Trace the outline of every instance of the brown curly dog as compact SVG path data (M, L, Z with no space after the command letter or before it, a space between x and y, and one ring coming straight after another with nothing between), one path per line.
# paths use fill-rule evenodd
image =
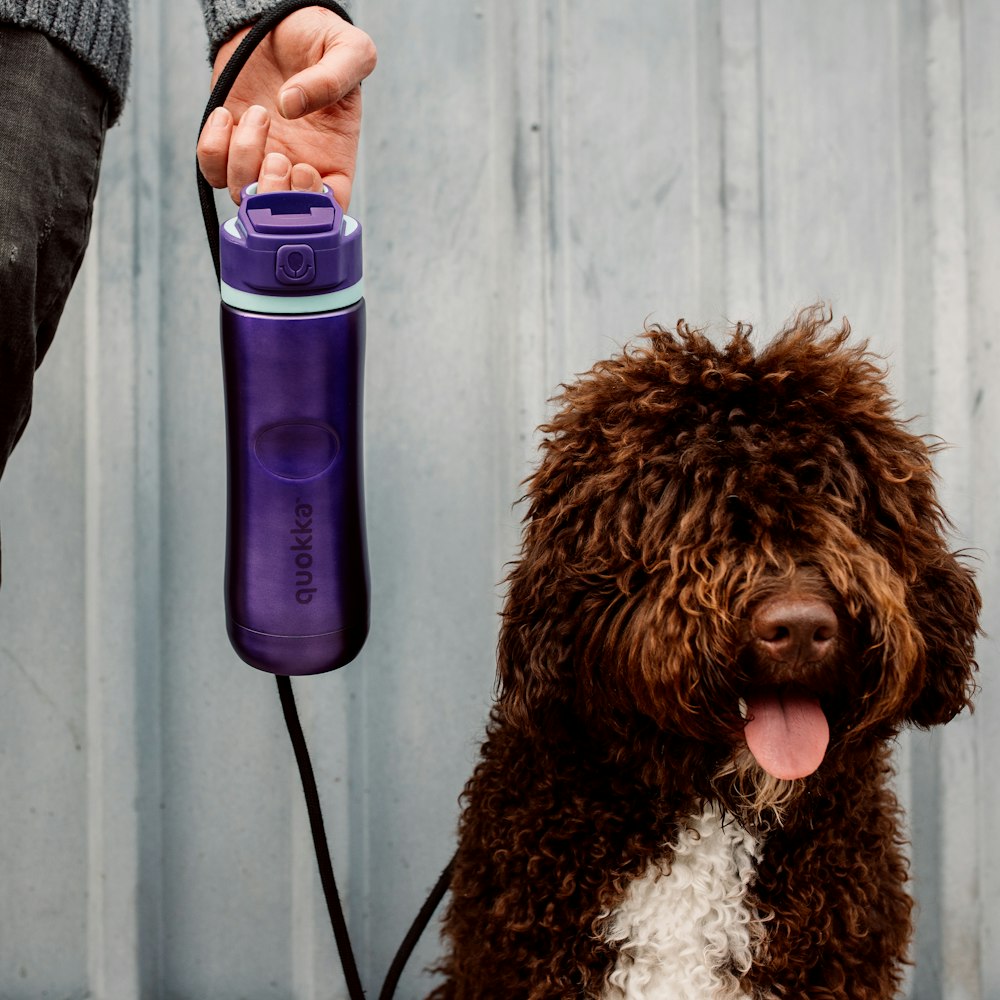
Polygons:
M741 325L721 349L681 322L673 333L656 327L636 346L597 366L564 391L530 483L521 556L511 571L499 645L499 691L479 763L465 790L456 868L444 927L448 948L434 998L693 1000L746 997L833 1000L885 1000L898 990L912 928L898 804L889 786L891 742L903 726L944 724L971 703L980 599L971 573L947 547L947 520L935 496L930 446L899 421L875 357L848 342L849 326L829 331L829 316L811 308L757 354Z

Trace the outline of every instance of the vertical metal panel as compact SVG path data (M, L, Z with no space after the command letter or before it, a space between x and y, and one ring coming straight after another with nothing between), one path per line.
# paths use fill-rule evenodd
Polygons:
M967 536L979 559L980 584L985 598L983 621L986 636L978 646L982 689L977 700L974 757L966 766L975 783L968 814L958 817L977 830L975 857L976 898L968 907L978 915L979 925L973 932L979 943L979 997L1000 996L1000 864L995 848L996 832L1000 827L1000 799L996 768L1000 753L1000 662L996 638L1000 633L1000 519L997 515L997 499L1000 494L1000 464L996 431L1000 426L1000 394L996 391L1000 357L996 318L1000 313L1000 239L1000 138L996 126L996 110L1000 96L1000 73L995 54L1000 43L1000 10L995 3L963 4L961 10L964 133L969 314L969 400L972 437L964 450L968 456L966 479L969 495Z
M898 82L890 5L857 3L804 5L782 2L760 4L762 214L764 219L760 251L764 272L764 296L761 332L775 330L793 309L819 301L830 302L838 316L848 314L860 335L871 337L877 350L892 346L885 337L899 327L898 266L895 190L897 161L894 124L899 103Z
M366 230L369 335L366 457L373 589L373 634L352 676L363 684L362 713L352 728L352 752L363 761L355 779L365 782L363 824L352 843L352 859L365 874L352 899L352 915L365 951L363 966L368 982L376 985L415 912L452 852L456 799L468 774L489 701L496 633L496 539L508 517L495 509L497 413L505 406L497 378L505 352L511 294L503 262L505 221L496 212L495 107L509 99L506 90L494 90L492 34L497 18L493 6L390 3L366 4L362 20L380 42L380 62L397 68L365 83L364 189L357 206ZM437 949L432 933L414 961L404 995L413 995L422 965L432 961Z
M724 314L732 321L760 322L764 315L764 270L766 259L763 250L763 143L760 129L762 72L759 4L724 1L721 5L720 30L721 45L719 73L721 84L719 116L722 121L721 159L722 163L722 199L724 222Z
M941 497L962 539L971 530L972 442L972 402L970 392L970 331L969 326L964 113L961 4L952 0L929 0L926 6L927 94L929 145L929 190L931 301L931 354L933 387L929 407L931 430L958 447L940 453L935 464L942 477ZM957 1000L976 1000L982 996L980 977L980 910L978 898L978 825L968 819L976 814L978 797L975 768L976 719L962 717L934 737L938 758L933 771L939 820L937 827L935 898L940 936L937 941L922 940L926 950L935 950L940 962L940 983L922 977L918 966L915 983L916 995L926 994L930 983ZM914 774L914 797L918 794L919 773Z
M553 113L547 198L548 248L555 277L547 363L553 385L566 380L641 332L646 321L672 326L682 314L692 321L717 318L721 305L716 294L701 295L702 276L707 273L712 290L718 287L719 257L718 234L718 158L713 147L702 161L703 144L712 143L717 108L709 116L701 103L701 71L710 79L714 76L712 6L676 2L632 6L627 14L599 3L553 4L550 50Z
M452 848L458 793L471 767L490 699L502 563L516 551L518 483L534 461L538 425L557 386L641 330L644 322L751 320L766 337L797 307L825 297L889 358L904 411L957 446L941 456L942 489L961 538L981 549L987 628L996 631L997 480L994 322L1000 222L995 118L1000 20L988 0L901 3L686 0L624 6L545 0L463 6L386 2L353 8L380 46L380 66L365 87L364 141L353 210L365 224L369 328L366 464L373 581L373 635L358 662L335 675L296 682L364 978L374 991L397 943ZM0 769L7 806L0 819L0 996L329 999L343 995L273 681L238 662L224 636L221 587L225 459L215 291L192 184L192 143L208 83L198 5L146 0L135 9L136 63L126 119L110 136L92 250L39 383L35 416L0 488L6 582L0 600ZM996 645L982 643L983 692L976 717L903 743L900 790L910 810L920 916L911 997L981 998L1000 992L1000 868L988 852L1000 805L988 766L997 753ZM400 997L421 996L438 946L432 929L409 970Z

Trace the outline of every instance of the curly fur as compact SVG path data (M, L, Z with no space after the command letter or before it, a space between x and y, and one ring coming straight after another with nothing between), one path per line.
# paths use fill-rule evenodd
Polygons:
M680 832L676 843L670 845L671 862L654 861L643 875L630 882L622 900L600 931L603 938L619 947L618 963L608 980L607 1000L631 1000L643 997L668 997L672 1000L739 1000L743 995L740 977L749 971L764 929L746 903L758 850L757 840L736 822L727 822L714 803Z
M436 1000L619 997L644 941L662 938L660 927L621 928L642 882L657 872L675 888L699 824L715 813L754 839L754 867L737 891L748 916L722 956L707 945L701 957L714 991L701 995L885 1000L897 990L909 942L911 909L896 801L888 787L890 742L903 726L942 724L971 704L979 598L971 572L946 543L947 520L935 496L930 445L897 420L878 360L812 308L758 353L741 325L721 349L681 321L673 332L653 327L641 341L564 388L561 409L546 427L540 465L529 480L522 552L510 575L498 652L498 693L480 760L465 790L458 857L444 929L448 947ZM746 749L741 699L761 685L804 687L821 701L831 729L827 754L816 773L793 782L769 777ZM756 610L774 594L820 599L834 609L839 627L832 651L819 663L789 665L761 655L751 625ZM739 834L719 871L738 871L748 848Z

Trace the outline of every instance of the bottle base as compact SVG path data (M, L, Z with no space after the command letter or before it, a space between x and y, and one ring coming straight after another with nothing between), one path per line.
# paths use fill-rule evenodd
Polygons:
M301 676L328 672L347 664L358 655L367 637L367 628L350 627L331 632L305 636L285 636L253 631L227 618L227 631L234 649L243 661L260 670L284 676Z

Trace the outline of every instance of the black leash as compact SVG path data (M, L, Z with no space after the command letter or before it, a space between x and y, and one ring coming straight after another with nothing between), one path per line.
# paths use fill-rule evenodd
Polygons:
M290 677L276 676L280 701L302 784L321 884L349 994L350 1000L364 1000L364 991L353 952L335 878L315 776L296 705ZM353 24L345 9L333 0L287 0L254 24L220 74L205 110L199 132L215 109L223 105L236 79L255 49L267 34L290 13L311 6L324 7ZM391 964L379 995L379 1000L392 1000L407 961L449 886L455 862L453 857L435 885L403 940ZM200 203L216 276L220 277L219 221L215 205L213 190L196 165L196 172Z
M409 957L430 921L431 917L450 886L457 855L450 860L415 919L392 961L379 996L379 1000L391 1000L395 993L398 983Z
M337 946L350 1000L360 1000L365 996L354 955L335 879L315 777L296 706L290 677L278 675L276 679L283 713L301 778L321 883Z
M298 714L290 677L276 676L279 695L286 724L299 770L322 887L350 997L355 1000L364 996L335 879L317 787L309 753ZM442 873L400 945L391 963L379 995L379 1000L392 1000L408 960L450 885L455 862L454 856Z

